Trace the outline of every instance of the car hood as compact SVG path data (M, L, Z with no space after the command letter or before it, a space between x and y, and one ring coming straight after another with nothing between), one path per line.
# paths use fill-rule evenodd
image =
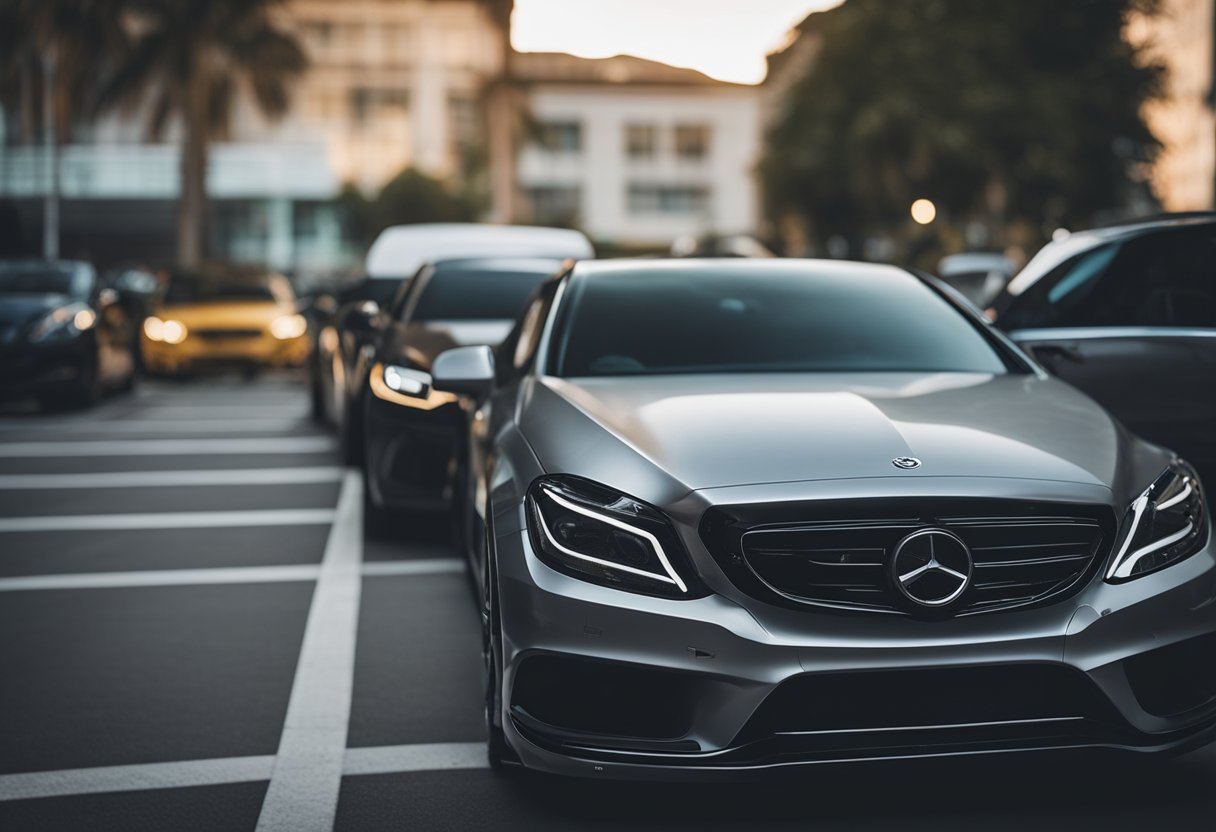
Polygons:
M46 294L20 294L0 295L0 347L6 347L17 342L25 330L46 314L58 307L76 301L65 294L50 293Z
M412 323L406 327L401 343L389 343L389 349L397 355L393 360L405 360L410 366L429 372L435 358L441 353L449 349L464 346L483 345L496 346L509 334L514 322L510 320L438 320Z
M658 468L689 491L752 484L876 477L994 477L1053 481L1114 488L1128 435L1103 409L1064 382L1032 375L870 373L538 379L526 395L519 421L541 464L551 472L584 473L590 459L609 484L639 463ZM901 471L891 460L905 455L922 460L919 469Z
M266 301L224 301L226 302L178 304L160 306L153 314L161 318L181 321L188 329L223 328L265 328L275 318L295 312L294 306Z

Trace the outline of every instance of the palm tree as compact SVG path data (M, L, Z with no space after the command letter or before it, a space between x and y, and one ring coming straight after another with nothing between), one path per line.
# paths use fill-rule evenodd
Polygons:
M0 5L0 100L8 104L16 103L17 131L24 141L32 141L39 130L45 149L46 191L44 225L44 255L52 259L58 256L59 146L83 111L87 110L100 88L100 81L127 42L119 11L123 0L5 0Z
M282 0L126 0L133 35L131 46L103 93L100 106L146 107L148 133L153 140L162 137L169 122L176 118L181 127L180 183L177 222L178 259L185 265L196 264L201 257L207 197L205 187L210 142L227 136L235 104L240 93L247 90L263 115L275 120L288 110L292 83L302 74L308 62L295 36L276 25L273 15Z

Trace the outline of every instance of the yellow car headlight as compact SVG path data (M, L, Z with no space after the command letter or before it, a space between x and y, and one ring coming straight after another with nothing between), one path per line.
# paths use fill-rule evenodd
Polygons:
M270 323L270 332L273 337L280 340L287 340L303 336L307 330L307 322L304 316L299 314L279 316Z
M167 343L176 345L181 343L186 339L188 332L187 327L181 322L173 319L163 320L153 315L144 320L143 332L150 341Z

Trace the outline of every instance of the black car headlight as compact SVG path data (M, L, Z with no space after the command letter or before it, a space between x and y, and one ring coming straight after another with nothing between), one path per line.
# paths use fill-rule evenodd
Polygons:
M656 509L632 498L582 479L571 477L542 477L532 484L527 497L528 526L533 548L544 562L559 571L587 581L634 592L672 598L698 597L706 594L693 575L687 555L668 519Z
M1173 564L1200 551L1206 543L1208 532L1207 508L1202 486L1193 468L1181 461L1175 461L1130 505L1123 524L1123 531L1106 574L1107 581L1118 582L1133 579Z
M27 337L31 343L70 339L94 327L98 317L93 309L84 303L72 303L53 310L40 319L29 331Z

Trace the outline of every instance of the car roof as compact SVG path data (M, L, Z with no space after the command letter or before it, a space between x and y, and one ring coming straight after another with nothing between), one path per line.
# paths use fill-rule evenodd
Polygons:
M665 274L719 272L770 274L785 272L804 272L813 268L818 274L831 274L843 277L863 277L867 275L902 275L911 280L920 280L916 275L901 267L887 264L826 259L771 258L632 258L616 260L581 261L574 267L577 275L603 275L648 273Z
M489 272L536 272L553 273L570 258L552 257L487 257L483 258L456 258L440 260L431 264L436 272L455 271L459 270Z
M402 278L413 274L425 263L454 258L485 256L526 256L582 259L595 256L589 239L578 230L527 226L510 226L470 223L433 223L389 227L382 232L369 249L366 261L366 274L372 278Z
M1057 241L1047 243L1022 269L1008 284L1002 294L1015 297L1019 295L1064 261L1103 244L1124 241L1145 234L1163 230L1204 226L1216 224L1216 212L1195 212L1146 218L1115 225L1074 232Z

